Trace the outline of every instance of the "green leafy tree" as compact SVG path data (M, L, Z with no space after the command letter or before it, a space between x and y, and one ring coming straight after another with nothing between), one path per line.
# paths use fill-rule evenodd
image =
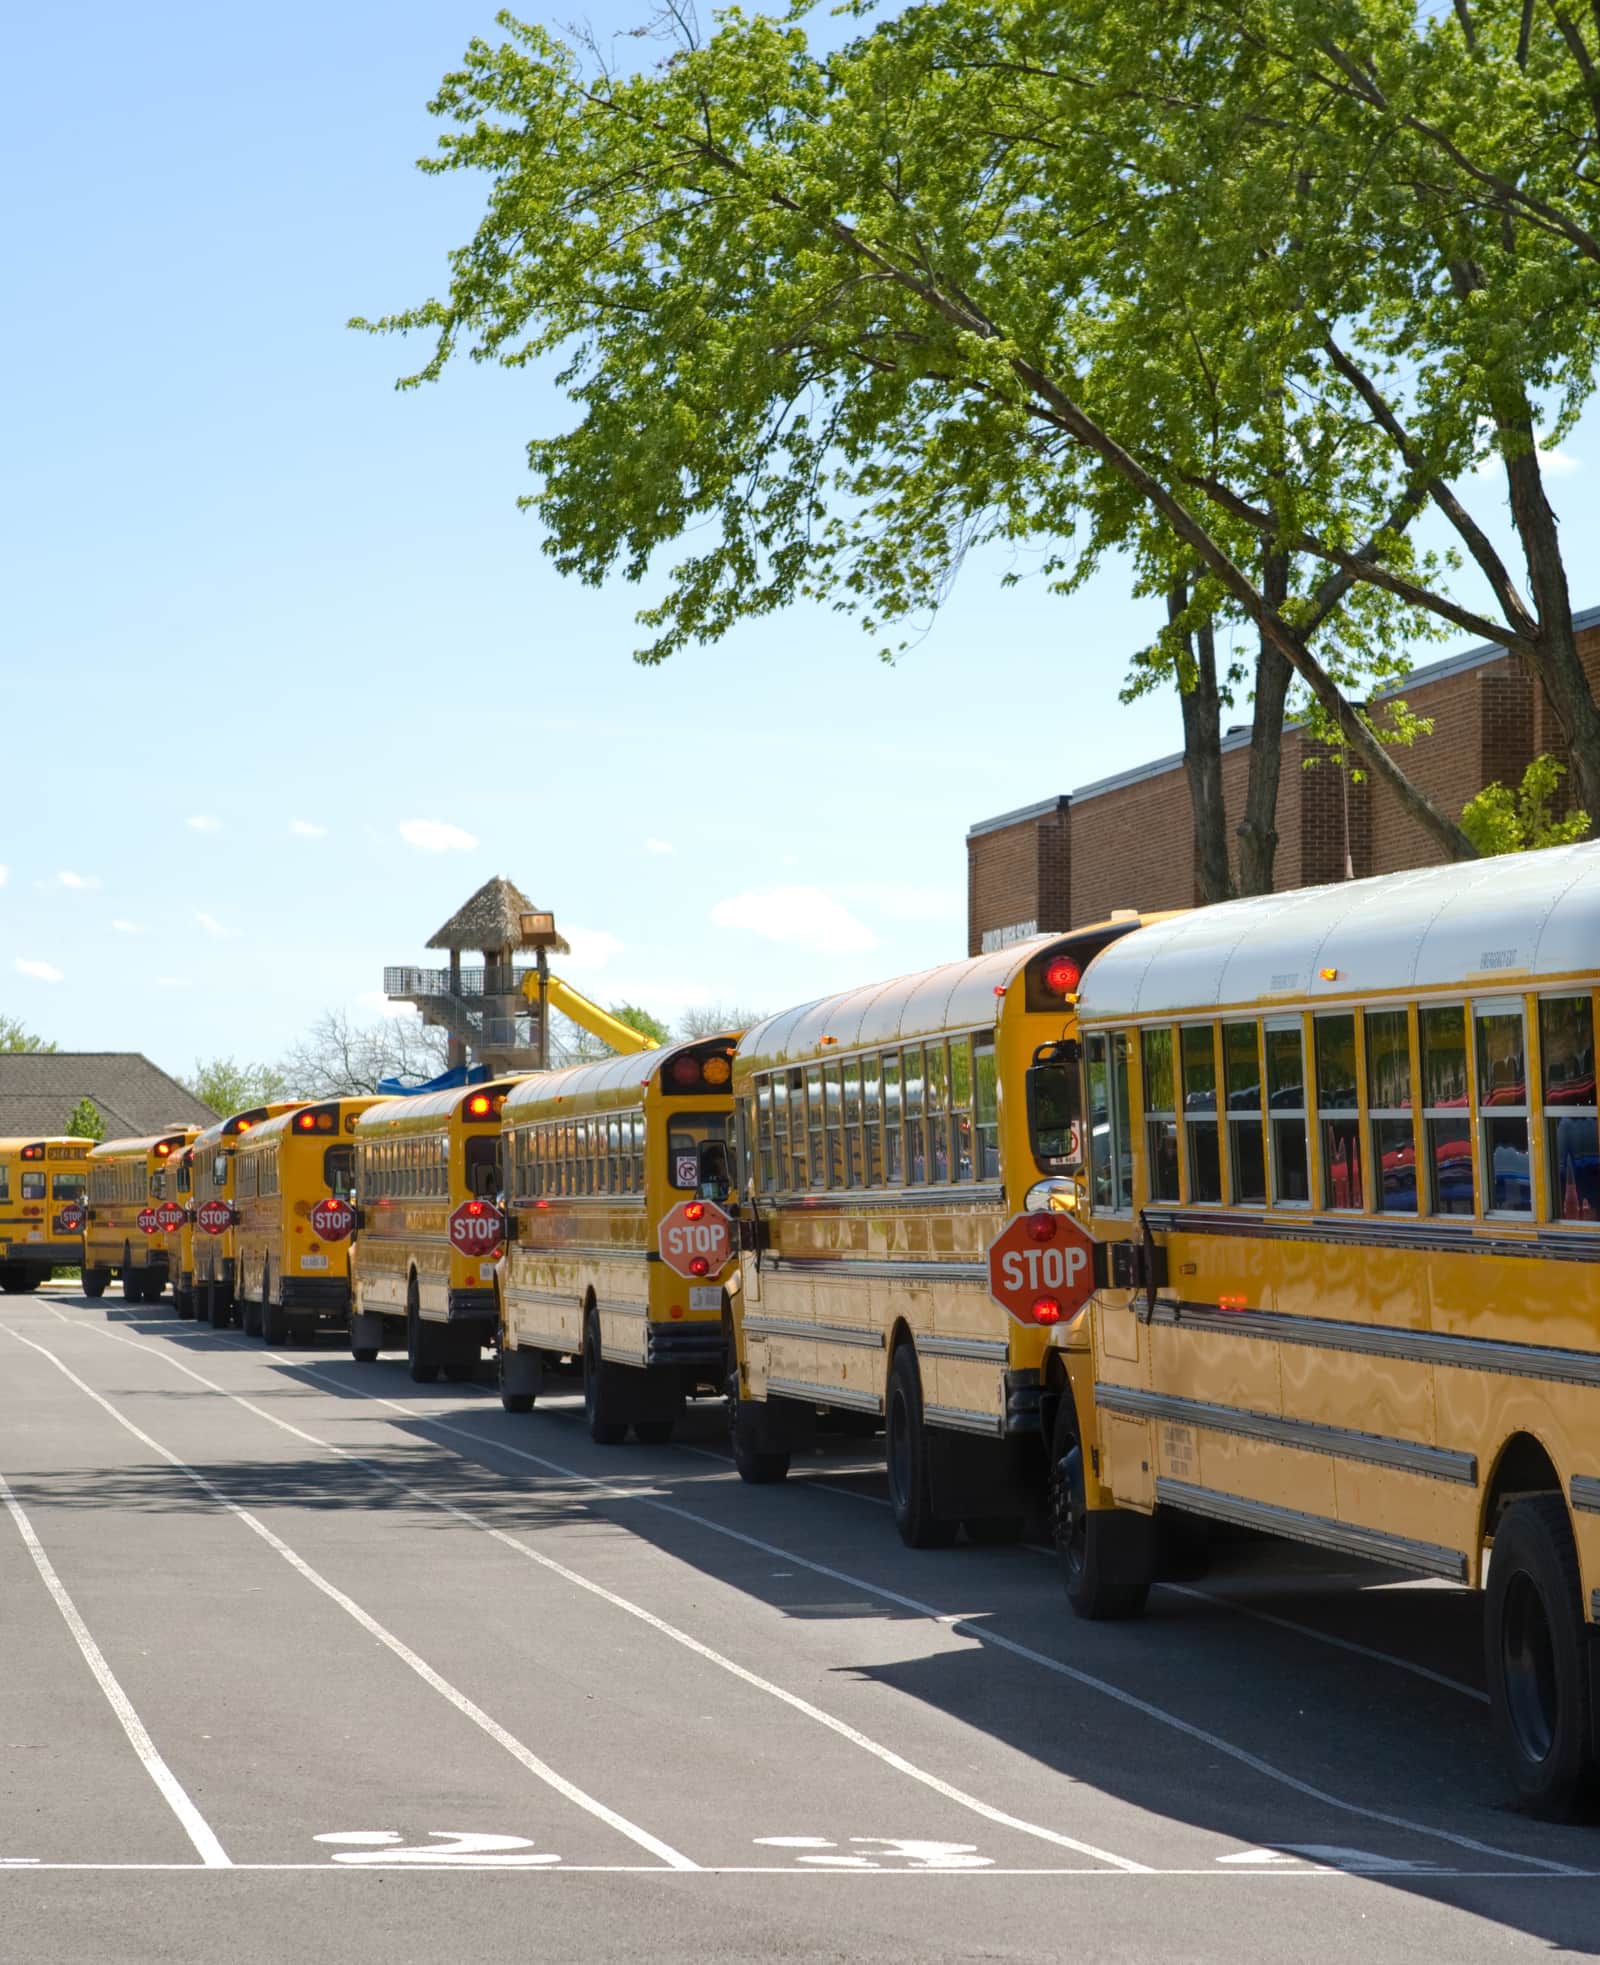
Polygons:
M1565 768L1551 755L1543 754L1530 761L1516 791L1496 781L1475 796L1463 810L1461 824L1480 854L1490 855L1531 850L1574 842L1587 836L1592 821L1586 811L1574 811L1555 817L1555 806Z
M261 1063L240 1063L231 1056L196 1061L193 1071L179 1078L187 1090L220 1117L225 1117L290 1095L286 1078L281 1068Z
M98 1142L105 1138L105 1119L91 1098L85 1096L79 1099L66 1120L65 1133L68 1137L91 1139Z
M643 1036L651 1038L659 1045L672 1041L669 1027L660 1019L639 1006L627 1003L614 1003L608 1006L610 1014Z
M19 1020L0 1013L0 1053L55 1053L58 1048L55 1042L41 1038L27 1029Z

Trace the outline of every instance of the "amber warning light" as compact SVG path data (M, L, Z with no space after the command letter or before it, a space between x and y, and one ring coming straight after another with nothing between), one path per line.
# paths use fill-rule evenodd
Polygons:
M492 1109L492 1101L487 1095L479 1094L473 1096L469 1101L468 1110L472 1117L484 1117L489 1115Z

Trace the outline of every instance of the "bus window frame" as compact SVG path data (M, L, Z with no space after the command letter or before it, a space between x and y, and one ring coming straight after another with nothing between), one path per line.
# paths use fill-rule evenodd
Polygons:
M1535 1109L1531 1098L1534 1064L1530 1024L1524 996L1500 994L1469 999L1473 1060L1473 1126L1480 1181L1475 1197L1482 1218L1529 1223L1539 1218L1534 1163ZM1481 1019L1514 1015L1521 1026L1523 1098L1519 1107L1485 1106L1478 1081L1478 1052ZM1525 1208L1490 1208L1493 1179L1488 1144L1488 1128L1495 1119L1520 1119L1523 1125L1528 1201Z

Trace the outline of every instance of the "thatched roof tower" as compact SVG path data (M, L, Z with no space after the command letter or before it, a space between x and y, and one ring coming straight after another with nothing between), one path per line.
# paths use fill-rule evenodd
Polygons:
M426 943L427 948L456 952L481 951L487 956L503 956L524 946L520 916L534 910L534 906L513 882L498 875L485 882ZM571 953L568 943L559 937L549 945L562 954Z

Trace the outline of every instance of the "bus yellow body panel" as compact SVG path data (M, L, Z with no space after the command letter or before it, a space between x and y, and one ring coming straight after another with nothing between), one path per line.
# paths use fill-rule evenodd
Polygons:
M226 1225L214 1233L194 1221L192 1228L194 1309L214 1323L227 1324L233 1312L237 1261L236 1223L233 1217L234 1187L234 1160L239 1140L264 1121L295 1111L303 1101L276 1101L233 1114L197 1135L191 1150L192 1183L191 1206L195 1215L208 1205L229 1210Z
M618 1440L627 1427L667 1429L695 1389L720 1389L726 1372L725 1308L739 1269L731 1233L726 1259L699 1278L680 1276L660 1257L660 1222L678 1202L698 1197L726 1206L732 1199L731 1037L709 1039L528 1078L507 1097L502 1120L510 1237L501 1266L501 1393L510 1407L536 1396L542 1373L563 1357L581 1361L592 1436Z
M305 1104L255 1125L240 1138L234 1154L235 1288L243 1328L279 1345L295 1332L306 1337L319 1326L346 1329L349 1309L349 1235L323 1239L313 1226L313 1211L330 1198L347 1203L353 1218L354 1134L359 1116L379 1101L361 1096Z
M179 1317L192 1317L194 1304L194 1244L192 1142L175 1149L163 1167L152 1178L152 1197L158 1206L169 1202L183 1211L183 1220L176 1228L159 1230L154 1243L165 1253L167 1276Z
M53 1138L0 1138L0 1288L11 1294L33 1290L57 1267L80 1266L83 1259L83 1234L67 1232L58 1219L63 1206L85 1203L88 1157L95 1141L62 1135Z
M463 1252L452 1241L448 1227L455 1210L479 1202L484 1220L500 1223L501 1110L517 1076L450 1090L383 1101L361 1115L354 1130L359 1226L351 1257L351 1348L358 1360L369 1361L387 1344L405 1344L414 1370L430 1380L440 1368L461 1373L477 1364L482 1346L497 1340L496 1264L500 1243L498 1232L479 1250Z

